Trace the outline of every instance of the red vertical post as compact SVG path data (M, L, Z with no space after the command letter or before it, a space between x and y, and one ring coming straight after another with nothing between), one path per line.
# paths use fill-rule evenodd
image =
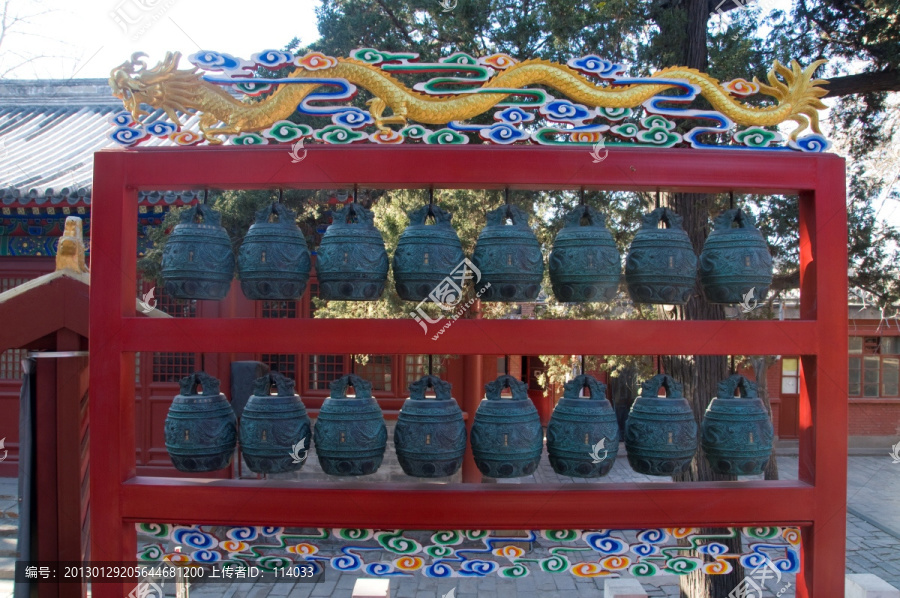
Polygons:
M815 485L816 505L813 526L804 530L801 571L798 580L797 597L802 598L822 595L831 588L843 588L845 564L848 419L847 388L847 255L844 245L847 236L844 168L819 168L815 193L801 193L800 200L801 319L817 319L818 349L816 356L801 355L800 390L800 446L799 475L801 480Z
M465 377L465 384L462 399L462 410L467 413L466 428L468 438L470 435L475 413L482 399L483 391L483 355L467 355L463 357ZM481 483L482 476L476 465L472 454L471 443L467 443L466 452L462 467L462 481L466 483Z
M133 561L136 550L136 536L134 525L123 520L120 484L135 474L134 353L123 353L119 332L122 317L135 315L137 194L133 188L127 188L126 152L100 152L95 154L92 205L92 233L91 238L92 286L90 309L90 372L92 400L90 406L91 434L90 452L92 513L91 558L95 561ZM124 583L94 584L93 595L97 598L119 598L128 593Z

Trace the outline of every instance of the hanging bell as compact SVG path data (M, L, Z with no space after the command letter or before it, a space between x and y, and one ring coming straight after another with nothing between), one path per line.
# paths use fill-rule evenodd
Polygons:
M765 299L773 278L773 262L764 238L756 227L752 216L739 209L729 209L715 219L714 229L706 240L700 255L700 279L705 297L711 303L748 304L752 301L754 306Z
M606 397L606 386L591 375L579 375L565 384L563 398L559 400L551 416L547 430L547 447L550 463L554 471L561 475L582 478L594 478L606 475L615 462L619 443L618 425L615 412ZM579 398L582 389L588 389L589 397Z
M241 245L238 256L238 265L242 291L249 300L291 300L299 298L305 290L310 272L311 260L304 236L295 222L296 214L281 203L276 202L259 210L256 214L256 221L249 229ZM270 217L277 217L277 221L270 222Z
M410 397L405 401L399 413L393 438L399 463L407 475L423 478L435 478L455 475L461 466L466 446L466 431L462 413L458 404L451 396L451 384L434 376L426 376L409 385ZM433 398L426 398L426 389L432 387L437 395Z
M554 294L557 300L563 302L596 301L609 301L615 298L620 280L621 258L612 235L605 226L605 217L587 205L580 205L565 216L565 225L556 236L549 258L549 272Z
M527 215L517 206L507 204L487 213L487 223L478 237L472 259L482 278L481 284L486 287L480 298L484 301L513 302L534 301L539 295L543 278L543 257L539 243L528 223ZM511 221L511 225L505 224L507 219Z
M412 301L423 301L462 265L465 258L458 235L451 225L451 214L434 204L429 204L408 212L410 223L400 236L393 259L393 268L396 290L401 299ZM437 298L441 303L454 304L460 300L459 296ZM429 216L433 218L434 224L429 226L426 221Z
M674 381L669 375L660 374L642 384L641 395L634 401L625 425L625 444L630 465L636 472L648 475L669 476L682 473L690 464L698 446L698 428L690 405L684 397L682 384ZM658 396L661 387L667 392L665 397Z
M483 475L494 478L512 478L532 475L539 465L543 446L543 431L537 410L528 396L525 383L508 375L503 375L485 385L486 396L477 409L472 427L470 440L476 465ZM507 387L511 389L512 398L501 398L501 391Z
M634 303L682 305L687 302L694 290L697 268L697 258L687 232L682 229L682 217L667 208L657 208L642 217L642 225L636 234L626 257L625 276L629 293ZM657 228L661 222L668 228Z
M220 214L205 204L197 204L180 212L180 222L172 230L163 249L162 262L162 276L167 294L177 299L220 300L227 295L234 273L235 262L230 238L220 223ZM200 216L204 218L202 222L194 221Z
M164 426L165 444L168 453L176 469L183 472L208 472L223 469L231 464L237 439L236 420L233 409L223 394L219 392L220 383L217 379L203 372L197 372L180 380L180 394L175 397L168 411Z
M372 212L355 203L350 203L334 216L334 222L327 228L317 252L316 267L320 297L327 300L377 300L383 292L388 270L388 259L382 235L374 225Z
M358 476L374 473L381 465L386 447L387 433L381 408L371 394L372 384L357 376L350 374L330 383L330 396L324 401L315 424L313 437L317 456L324 473L337 476ZM348 398L347 391L351 385L356 395Z
M282 473L300 470L305 461L311 444L310 422L306 410L299 396L294 393L294 381L275 371L255 380L254 393L248 400L242 412L239 429L242 454L250 470L256 473ZM277 396L269 395L273 383L277 390Z
M756 384L739 375L734 375L719 383L717 397L710 402L701 425L701 445L713 470L721 474L744 475L759 475L763 472L773 450L774 432L773 425L762 401L758 396ZM735 396L736 391L740 391L740 397Z

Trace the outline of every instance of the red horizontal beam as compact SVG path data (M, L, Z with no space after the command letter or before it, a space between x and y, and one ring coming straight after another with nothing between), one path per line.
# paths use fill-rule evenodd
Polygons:
M427 335L413 319L356 320L348 319L273 319L139 318L122 319L121 339L124 351L292 353L427 354L460 354L591 355L694 354L809 355L818 353L816 321L744 321L524 320L458 320L436 340L431 339L443 323L431 325Z
M311 484L266 480L208 480L135 477L121 485L123 518L136 522L165 522L219 525L273 525L293 527L378 527L412 529L519 529L524 525L533 529L612 528L620 529L691 526L808 525L813 519L815 504L813 487L799 481L588 484L527 485L523 484L383 484L323 483Z
M583 185L593 189L650 190L659 187L671 191L735 191L739 193L793 193L810 188L822 164L840 164L839 156L822 154L780 153L775 160L771 151L626 148L610 147L607 159L595 164L589 147L569 147L415 146L308 146L305 160L295 163L287 146L243 147L147 148L98 152L97 163L102 165L111 151L123 155L125 185L144 190L219 188L331 188L355 183L373 187L499 188L505 186L515 189L575 188Z

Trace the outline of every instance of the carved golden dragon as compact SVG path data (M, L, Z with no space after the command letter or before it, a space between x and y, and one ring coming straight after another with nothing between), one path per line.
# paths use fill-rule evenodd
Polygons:
M204 80L196 67L190 70L177 70L180 53L169 53L156 67L148 68L139 53L112 71L108 84L137 122L148 113L141 109L142 103L163 110L176 125L182 126L178 114L199 113L199 128L209 143L222 143L218 136L260 131L292 115L300 102L317 88L319 84L282 84L268 97L261 101L239 101L220 86ZM448 96L430 95L412 90L378 67L350 58L336 58L331 66L314 70L298 68L288 76L295 78L342 78L370 92L374 97L367 103L378 130L386 131L389 125L405 125L408 120L423 124L443 124L456 120L466 120L485 112L509 97L508 91L493 93L480 92ZM737 99L715 79L694 69L671 66L654 74L649 79L677 79L696 85L712 107L740 125L772 126L790 120L799 125L790 133L793 140L807 127L821 135L817 110L826 108L819 98L825 95L824 80L812 78L814 72L825 60L817 60L804 69L794 60L788 69L777 61L767 75L768 85L753 78L760 92L777 100L776 104L763 107L750 106ZM560 92L571 100L591 107L632 108L674 86L668 82L609 86L597 84L569 66L536 59L514 64L490 79L480 89L517 89L532 85L542 85ZM388 107L392 115L383 115Z

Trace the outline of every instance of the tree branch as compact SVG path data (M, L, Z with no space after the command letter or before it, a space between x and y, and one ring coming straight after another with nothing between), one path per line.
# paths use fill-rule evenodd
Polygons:
M878 72L869 72L853 75L838 77L827 80L826 88L828 92L825 97L839 97L847 95L889 91L900 91L900 70L887 70Z
M406 41L408 45L412 48L416 46L405 25L387 5L383 0L376 0L377 3L387 15Z

